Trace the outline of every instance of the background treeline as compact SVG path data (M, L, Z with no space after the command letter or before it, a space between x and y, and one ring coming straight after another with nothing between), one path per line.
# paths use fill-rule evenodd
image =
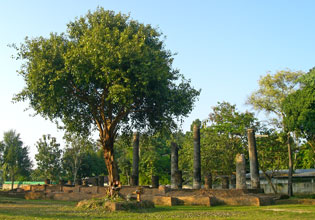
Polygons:
M315 168L315 70L311 69L307 74L298 71L294 72L289 70L279 71L274 74L269 73L259 79L259 88L250 95L246 101L250 105L256 110L267 113L263 121L257 119L253 112L240 112L236 106L228 102L219 102L210 109L208 118L195 120L192 125L197 123L201 128L201 154L203 175L210 174L214 177L220 175L231 175L235 170L234 157L239 153L243 153L248 160L247 137L247 128L254 128L257 134L268 135L268 137L256 138L257 144L260 169L269 181L275 171L281 169L288 169L288 163L290 156L293 161L293 169L300 169ZM91 176L106 175L107 173L102 150L96 142L85 136L67 132L64 137L66 144L65 148L61 149L55 138L45 134L36 144L38 152L35 156L37 165L36 169L29 157L29 148L24 146L20 136L13 129L5 133L0 145L0 157L2 176L2 180L39 180L50 179L55 182L61 179L68 179L74 181L78 179ZM170 152L172 141L179 145L179 168L183 173L184 184L192 184L193 147L192 129L184 133L180 130L172 130L166 128L154 133L140 131L140 148L139 181L141 185L150 184L152 175L159 176L161 184L170 184ZM115 155L119 169L120 177L123 184L129 184L132 168L132 131L124 131L117 138L115 145ZM292 153L288 155L288 145Z

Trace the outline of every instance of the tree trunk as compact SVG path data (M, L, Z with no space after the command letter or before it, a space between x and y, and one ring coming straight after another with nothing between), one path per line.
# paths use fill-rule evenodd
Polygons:
M292 149L290 140L291 136L290 138L290 134L288 131L288 135L287 138L288 138L287 142L288 148L289 164L288 169L289 167L288 178L288 195L289 197L293 196L292 181L293 168L292 153Z
M267 180L270 186L271 186L274 193L275 194L277 194L277 191L273 183L272 184L272 180L270 176L263 170L263 173Z
M105 149L104 152L104 156L106 165L108 172L108 180L109 186L113 186L116 181L119 181L119 176L117 166L114 160L114 153L113 148L111 149Z

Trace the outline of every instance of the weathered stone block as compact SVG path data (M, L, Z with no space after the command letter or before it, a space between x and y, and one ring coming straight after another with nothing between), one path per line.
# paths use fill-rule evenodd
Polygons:
M43 192L27 192L25 195L25 199L28 200L34 200L41 199L45 199L45 193Z
M153 199L153 203L156 205L172 206L176 205L177 203L178 205L177 199L173 197L163 196L154 196Z
M179 197L175 197L178 199L178 203L184 205L196 205L205 206L209 206L213 205L213 201L212 197L205 196L203 197L197 196L199 197L193 196L183 196Z

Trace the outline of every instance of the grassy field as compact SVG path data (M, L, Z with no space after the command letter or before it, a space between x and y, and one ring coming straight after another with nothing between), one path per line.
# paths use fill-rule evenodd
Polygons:
M17 220L28 219L102 219L183 219L252 219L256 220L263 219L315 219L315 205L280 205L256 207L219 206L213 207L187 206L183 206L165 207L159 206L153 209L138 211L123 211L111 213L101 210L88 210L80 209L75 207L76 203L74 202L53 201L43 200L29 200L1 197L0 198L0 219L13 219Z

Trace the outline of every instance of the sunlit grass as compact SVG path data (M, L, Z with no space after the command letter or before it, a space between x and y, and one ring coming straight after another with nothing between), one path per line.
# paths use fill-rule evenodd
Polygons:
M0 197L0 219L69 219L252 219L256 220L263 219L315 219L315 205L281 205L254 207L255 206L217 206L213 207L191 206L175 206L171 207L159 206L153 209L149 209L133 211L123 211L111 213L101 209L95 210L75 208L76 203L74 202L43 200L28 200L12 198Z

